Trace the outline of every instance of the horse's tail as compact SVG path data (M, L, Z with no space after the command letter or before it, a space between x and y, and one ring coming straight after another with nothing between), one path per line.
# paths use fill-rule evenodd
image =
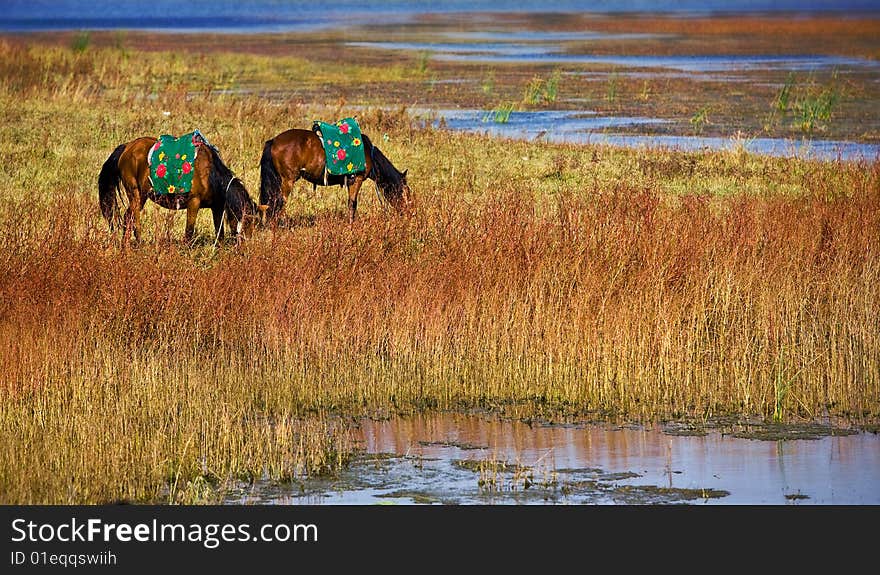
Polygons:
M121 180L121 172L119 166L119 159L126 148L126 144L121 144L113 151L104 163L99 173L98 182L99 201L101 212L107 222L112 232L116 224L120 218L117 203L118 186Z
M273 160L271 150L275 139L271 139L265 142L260 162L260 187L259 204L268 206L267 212L268 218L273 218L284 208L284 199L281 193L281 179Z

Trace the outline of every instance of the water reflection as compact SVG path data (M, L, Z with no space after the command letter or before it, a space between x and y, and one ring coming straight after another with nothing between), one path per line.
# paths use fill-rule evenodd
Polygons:
M718 431L696 436L672 434L660 427L621 427L606 425L541 426L461 414L442 414L384 421L364 420L360 427L362 446L369 455L339 477L287 486L258 485L229 499L230 503L344 504L417 503L464 504L659 504L663 503L776 505L785 504L880 505L880 436L864 433L805 440L767 441L741 438Z

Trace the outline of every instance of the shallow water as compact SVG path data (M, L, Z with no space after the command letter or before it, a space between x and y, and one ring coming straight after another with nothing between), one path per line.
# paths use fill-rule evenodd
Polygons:
M136 3L113 0L4 0L0 18L0 31L29 32L48 30L141 30L172 32L239 32L243 33L292 32L330 28L407 22L422 14L454 14L464 12L512 13L569 12L648 12L673 13L681 16L709 14L713 13L784 12L806 13L815 12L878 12L876 0L812 0L807 4L794 0L750 0L733 3L723 0L636 0L623 4L597 0L558 0L551 2L532 0L445 0L441 2L426 0L340 0L333 2L318 3L299 0L213 0L208 11L202 2L181 2L177 0L157 0Z
M776 138L744 138L740 139L716 137L663 135L621 134L608 131L626 126L660 124L669 121L657 118L599 116L589 111L536 111L512 112L507 122L495 122L488 111L460 109L456 110L436 110L434 124L439 126L441 118L445 119L446 127L453 130L535 141L539 140L560 143L603 144L625 147L664 148L685 151L718 150L734 150L740 147L751 153L783 157L797 157L807 159L855 161L861 160L872 161L880 156L880 144L825 140L796 140ZM414 110L418 114L428 115L425 111Z
M878 62L861 58L824 55L722 55L638 56L578 54L563 53L562 44L513 44L494 42L477 43L421 42L348 42L348 46L378 49L429 52L438 60L504 63L584 64L588 65L619 66L629 68L657 68L688 72L777 71L806 71L837 68L876 68L880 66Z
M263 482L230 494L227 503L294 504L571 504L632 505L682 503L700 505L880 505L880 436L867 433L831 436L832 428L811 427L797 439L773 440L749 439L743 428L717 429L693 436L694 430L675 426L623 427L601 424L569 425L537 425L459 414L444 414L404 419L360 422L360 438L365 454L336 478L275 485Z
M699 15L716 12L737 13L760 12L878 12L876 0L812 0L808 3L796 0L748 0L732 3L721 0L634 0L624 4L599 0L557 0L551 3L533 0L446 0L442 2L427 0L336 0L331 3L316 3L303 0L213 0L208 11L204 3L173 0L154 0L144 3L121 2L113 0L4 0L0 18L0 30L23 32L43 30L107 30L124 29L175 32L243 32L254 33L294 31L407 21L420 14L472 12L506 13L571 12L619 13L652 12L674 13L680 16Z
M610 33L583 31L575 32L569 32L534 30L516 30L514 31L443 32L439 35L450 38L474 42L478 41L507 42L558 42L596 40L636 40L653 39L675 37L669 34L630 33Z
M754 56L735 55L729 56L706 55L686 56L631 56L562 54L537 51L533 54L510 55L506 54L492 54L487 57L481 55L459 54L440 55L442 59L463 61L474 60L493 62L531 62L565 64L594 64L610 66L621 66L629 68L659 68L695 72L778 70L787 71L806 71L844 67L867 67L872 68L880 66L877 62L865 59L822 55L810 55L778 56L774 55Z
M610 128L646 124L660 124L668 121L656 118L599 116L594 111L579 111L579 112L552 110L521 112L512 112L505 123L492 121L492 112L488 111L461 109L463 110L437 110L438 117L445 118L447 128L457 130L483 132L499 136L512 136L533 139L539 134L551 128L562 139L557 141L569 141L565 139L585 132ZM420 110L415 108L414 112L418 114Z
M748 75L716 74L701 72L675 72L666 70L658 71L642 71L638 72L613 70L609 71L569 72L564 72L565 76L575 76L587 81L606 82L613 78L624 78L648 80L659 80L684 79L693 81L726 83L727 82L748 82L753 85L761 85L775 87L781 87L783 83L756 83Z

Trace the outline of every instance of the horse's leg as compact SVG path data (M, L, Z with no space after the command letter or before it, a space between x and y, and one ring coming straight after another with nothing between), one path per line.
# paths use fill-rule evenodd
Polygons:
M125 225L123 233L123 245L127 245L129 235L133 232L135 246L139 246L142 238L141 229L141 212L146 201L146 196L140 193L139 188L134 188L129 195L129 204L125 214Z
M129 203L123 216L122 243L122 247L124 248L128 246L133 226L133 210L132 203Z
M128 248L130 239L135 223L135 212L139 205L139 191L137 182L134 178L124 174L122 180L122 186L125 191L127 199L127 205L123 215L122 236L122 249Z
M301 178L297 173L293 178L289 179L285 179L282 181L281 188L282 198L287 200L294 188L294 184Z
M200 199L197 197L193 197L187 204L186 223L184 237L184 243L189 244L191 243L194 233L195 225L200 205Z
M348 192L349 223L353 223L355 218L357 208L358 194L364 179L363 175L357 175L351 184L347 186Z
M295 173L292 178L282 178L281 189L281 196L285 204L287 204L292 193L294 188L294 184L300 179L300 175Z

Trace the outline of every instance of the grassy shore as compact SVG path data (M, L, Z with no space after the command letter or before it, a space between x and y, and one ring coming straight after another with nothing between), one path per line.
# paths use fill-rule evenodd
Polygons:
M151 207L145 209L146 246L121 251L98 214L96 180L101 164L117 145L138 136L202 130L256 198L262 142L285 129L352 114L345 100L328 105L223 91L241 69L272 82L319 72L323 83L342 83L376 72L364 64L329 72L305 58L216 53L185 58L162 51L134 52L124 46L50 46L0 40L0 157L4 176L0 181L0 489L1 503L68 503L116 501L204 502L233 482L265 478L282 481L340 469L356 449L349 426L352 416L480 409L523 419L590 418L641 421L718 417L756 417L784 422L825 420L863 427L880 423L880 164L815 162L757 157L741 151L693 154L505 141L439 131L411 120L404 109L358 108L363 129L400 170L407 169L417 204L411 217L384 213L369 183L364 187L358 221L347 224L342 190L299 185L288 206L291 226L266 231L244 244L213 249L208 212L199 216L196 247L182 247L183 215Z

